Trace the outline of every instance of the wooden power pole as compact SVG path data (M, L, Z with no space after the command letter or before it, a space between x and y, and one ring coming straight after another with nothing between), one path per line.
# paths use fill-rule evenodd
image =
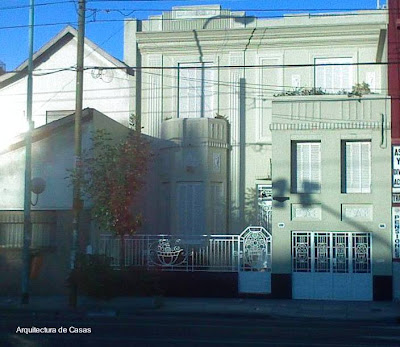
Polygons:
M84 61L84 49L85 27L85 14L86 0L79 0L78 23L77 59L76 90L75 128L74 135L75 150L74 167L76 174L76 178L73 185L73 224L72 237L71 262L70 264L72 272L75 268L77 255L79 251L79 240L80 236L79 227L79 223L82 204L80 188L81 168L82 136L81 123L82 119L83 97L83 83ZM75 282L70 289L70 306L75 307L77 306L77 287Z
M31 180L32 132L33 128L32 115L33 83L33 52L34 30L34 0L30 0L29 25L29 50L28 65L27 88L27 112L26 112L28 128L25 135L25 170L24 205L24 229L22 255L22 291L21 304L29 304L29 285L31 258L30 253L30 249L32 234L31 211Z

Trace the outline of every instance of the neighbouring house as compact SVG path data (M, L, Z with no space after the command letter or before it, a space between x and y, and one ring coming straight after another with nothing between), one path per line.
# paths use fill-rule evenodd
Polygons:
M72 189L71 182L66 178L68 174L67 170L73 168L74 152L74 114L33 129L32 140L32 178L39 177L45 181L46 185L45 191L38 196L32 195L32 203L36 203L32 208L32 239L31 252L32 256L31 291L32 295L46 295L66 293L66 279L70 269L70 252L72 240ZM24 136L20 135L14 138L7 148L0 151L0 188L2 193L0 199L0 270L2 277L0 288L0 295L13 295L20 292L22 259L21 251L23 242L24 219L23 221L24 195L25 151ZM87 149L91 147L91 136L96 130L105 129L117 140L127 135L129 129L94 109L84 109L82 120L82 148ZM95 246L97 231L91 220L90 207L90 202L85 200L81 218L81 247L83 251L88 244Z
M32 115L35 127L41 126L71 114L75 111L77 32L72 26L68 26L35 53L33 57L33 104ZM134 73L124 63L110 55L98 46L89 40L85 38L84 75L84 94L83 108L92 107L106 114L111 118L126 126L129 126L129 74ZM27 71L28 62L26 61L13 71L0 75L0 102L2 106L0 112L0 145L5 144L12 137L26 129Z
M295 96L277 97L272 103L273 113L271 126L273 146L273 228L273 269L294 299L379 300L392 299L391 214L391 190L390 97L376 94L359 97L337 96ZM275 142L280 150L274 151Z
M392 231L393 259L393 295L395 300L400 300L400 79L399 75L400 71L400 29L399 25L400 21L400 0L388 0L389 12L388 39L388 92L391 97L392 126L391 132L392 142Z
M262 225L272 233L272 273L270 287L261 292L269 292L276 297L355 300L390 299L392 278L390 143L391 112L387 88L387 42L388 14L386 10L359 11L355 12L287 15L277 19L262 19L223 9L217 5L173 7L171 11L143 20L127 19L125 23L124 62L138 70L130 77L131 113L140 114L144 133L161 140L158 199L159 203L154 208L162 226L161 234L182 235L238 234L249 225Z

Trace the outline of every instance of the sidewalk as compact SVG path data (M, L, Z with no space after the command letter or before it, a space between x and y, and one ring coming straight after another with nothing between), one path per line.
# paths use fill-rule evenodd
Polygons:
M0 314L9 313L39 313L78 314L88 316L112 316L130 314L156 314L183 315L213 315L254 317L258 318L291 317L352 320L390 320L400 322L400 303L390 302L356 302L334 301L286 300L243 298L184 298L166 297L162 298L140 297L127 297L117 298L107 301L98 301L84 297L80 297L78 309L74 310L68 308L67 297L61 296L42 297L36 296L31 298L29 305L20 305L18 297L0 297Z

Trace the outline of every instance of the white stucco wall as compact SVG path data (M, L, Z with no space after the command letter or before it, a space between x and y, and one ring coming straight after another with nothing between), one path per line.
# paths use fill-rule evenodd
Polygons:
M136 21L127 21L125 29L125 58L128 62L136 58L136 44L140 53L143 65L153 69L143 69L141 78L134 86L141 90L141 102L132 109L141 108L143 131L151 136L159 137L163 120L178 117L178 63L213 63L214 74L211 81L205 81L213 85L213 111L207 116L214 117L216 113L227 117L231 126L231 163L230 168L231 228L228 232L238 233L249 223L254 222L256 212L246 205L254 204L256 184L266 184L271 182L271 133L269 129L272 117L272 102L275 94L293 89L295 80L303 87L310 89L314 86L314 58L349 57L354 64L351 77L353 84L368 81L373 75L375 92L386 94L387 86L385 65L363 65L362 62L376 62L381 59L386 60L386 42L379 39L386 37L387 15L382 11L361 12L356 15L322 16L289 16L279 19L240 18L243 14L221 10L213 6L210 13L218 13L207 18L205 12L200 12L199 19L192 19L196 14L192 7L187 14L192 20L184 20L185 14L180 10L165 13L143 22L142 29L138 31ZM240 90L240 79L244 87Z
M65 178L69 175L67 170L73 169L74 151L74 124L73 120L68 126L62 127L59 131L55 131L32 143L32 178L36 177L40 177L44 179L46 183L46 189L39 197L37 205L31 208L34 210L67 210L72 208L72 186L70 180ZM20 145L17 149L0 152L0 210L22 210L24 205L25 147ZM113 138L118 140L127 134L128 129L102 115L93 110L94 114L93 119L82 122L82 150L90 148L93 131L100 129L107 129ZM36 195L32 194L32 201L35 202ZM85 207L89 207L88 201L85 201Z
M74 37L34 70L33 85L33 119L36 128L46 123L46 111L69 110L75 110L76 71L60 71L58 70L76 66L77 39ZM129 119L129 93L128 76L124 69L107 70L106 76L95 78L96 74L92 74L92 69L84 71L84 80L83 107L95 108L120 123L127 126ZM27 95L27 78L26 76L0 89L0 133L3 138L8 136L13 132L24 129L25 122ZM85 66L116 67L113 63L90 46L85 44Z

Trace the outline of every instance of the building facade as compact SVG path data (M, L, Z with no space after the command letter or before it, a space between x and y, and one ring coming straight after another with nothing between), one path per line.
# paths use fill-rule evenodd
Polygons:
M40 195L32 194L31 218L32 222L32 238L30 250L31 260L31 283L30 290L33 295L67 294L66 279L70 271L70 256L72 240L72 188L70 180L66 178L74 163L74 115L71 115L32 130L32 178L41 178L45 183L45 189ZM0 270L3 278L0 288L0 295L13 295L20 292L21 280L23 235L24 229L24 185L25 163L25 144L24 135L14 137L8 148L0 151L0 185L2 193L0 199ZM129 129L94 109L84 109L82 116L82 149L87 150L92 147L92 136L94 131L107 129L114 140L126 137ZM83 251L87 245L95 246L97 231L91 220L90 202L85 198L80 220L80 246Z
M273 150L272 164L274 169L273 182L273 273L287 281L286 286L291 289L293 299L378 300L390 299L392 290L391 231L390 193L391 189L390 99L380 95L363 95L362 97L314 96L301 97L295 96L277 98L273 103L273 119L272 123L273 143L279 143L279 151Z
M387 96L387 36L388 16L386 10L362 11L352 13L288 15L278 19L261 19L222 9L218 6L196 6L192 7L175 7L170 11L143 21L131 19L125 21L125 63L137 67L135 76L130 76L131 112L141 115L142 132L165 141L165 150L160 151L160 161L168 163L159 177L159 214L168 233L225 234L238 234L248 225L263 225L272 232L272 294L281 291L280 297L368 300L390 297L386 288L392 282L390 191L390 102ZM274 196L273 223L267 216Z
M71 114L75 111L76 68L77 32L74 28L68 26L35 53L33 59L33 94L32 117L35 128ZM126 126L129 124L129 82L128 78L130 71L124 63L111 56L98 46L86 38L85 43L84 99L83 108L90 107L95 108L106 114L111 118ZM27 70L28 62L26 61L14 70L0 75L0 102L2 106L0 110L0 146L5 145L13 137L26 130Z
M388 88L391 99L392 127L391 133L392 137L392 228L393 262L393 295L395 300L400 300L400 179L400 89L400 80L399 75L400 67L399 63L400 55L400 47L399 43L400 33L398 24L400 17L400 2L397 0L389 0L389 14L388 37Z

